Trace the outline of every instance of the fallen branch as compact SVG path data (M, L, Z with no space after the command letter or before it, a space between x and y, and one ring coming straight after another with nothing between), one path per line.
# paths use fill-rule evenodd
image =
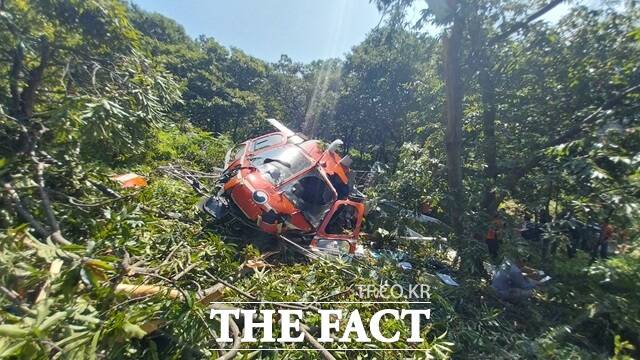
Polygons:
M173 277L173 281L177 281L178 280L187 274L193 269L200 264L198 262L194 262L188 266L182 271L178 274Z
M213 275L205 270L205 274L206 274L213 279L225 285L244 297L252 301L257 302L264 301L260 299L242 290L230 283L218 277ZM283 302L265 301L263 302L268 303L274 305L278 307L290 309L305 310L313 310L317 311L320 309L315 306L311 305L301 306L289 303Z
M152 285L141 285L119 283L115 288L116 293L125 293L131 296L135 297L139 297L150 296L158 294L166 294L166 297L173 300L183 300L183 296L180 291L166 287L162 286Z
M294 242L291 240L280 234L281 235L277 235L278 239L282 240L298 249L302 254L307 256L312 260L319 260L335 268L344 273L355 278L359 277L354 273L344 268L338 266L333 262L320 255L316 254Z
M303 333L305 338L315 349L319 350L319 352L325 360L335 360L335 357L319 342L302 326L301 325L300 329L302 333Z
M4 183L3 186L4 190L8 195L10 199L9 203L14 207L19 216L26 220L37 233L44 237L49 237L50 233L45 227L45 226L35 219L35 217L27 210L18 194L10 183Z
M179 286L178 286L176 282L171 279L165 277L161 275L150 272L142 271L138 271L137 274L143 275L156 278L165 282L169 283L174 289L175 290L179 291L181 298L187 300L188 296L187 292ZM162 288L169 289L165 287L164 287Z
M46 190L44 179L44 168L45 164L34 158L36 165L36 174L37 184L40 195L42 207L48 220L48 222L52 230L50 235L53 240L64 245L71 244L71 242L64 238L52 207L50 199Z
M212 274L206 270L205 269L204 273L211 278L221 283L235 291L246 298L252 301L260 301L259 299L252 295L242 290L230 283Z
M226 360L235 358L239 350L241 345L240 336L239 337L240 332L239 328L233 319L230 318L229 325L233 339L233 343L231 349L226 353L218 358L218 360Z
M124 293L132 297L143 299L152 296L159 294L166 294L167 297L174 300L184 300L184 295L179 290L164 286L158 285L130 284L120 283L114 288L116 293ZM203 305L206 305L223 297L223 293L226 286L219 283L207 289L200 293L198 302Z
M173 248L167 256L160 265L159 267L161 267L168 263L176 252L176 251L180 249L185 242L183 241L182 241L175 246Z
M205 290L200 294L200 298L198 301L200 304L205 305L209 304L222 298L224 290L226 289L226 285L219 283Z

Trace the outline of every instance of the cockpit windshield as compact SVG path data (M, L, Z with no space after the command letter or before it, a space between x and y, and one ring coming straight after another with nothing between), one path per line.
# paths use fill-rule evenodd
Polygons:
M301 149L294 145L286 145L263 151L257 154L250 159L250 163L270 182L275 186L278 186L301 171L310 167L312 163L303 153Z
M326 213L336 199L335 193L331 187L318 171L315 170L283 186L282 190L285 195L297 208L301 210L306 219L315 227L319 226Z

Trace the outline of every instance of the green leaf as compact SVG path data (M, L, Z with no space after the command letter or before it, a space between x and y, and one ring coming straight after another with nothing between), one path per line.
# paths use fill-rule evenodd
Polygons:
M3 324L1 325L0 326L0 336L4 336L16 338L20 338L25 336L31 333L27 330L17 325L7 325Z
M123 331L124 331L128 338L140 338L144 337L147 333L139 326L131 323L127 321L126 320L122 327Z

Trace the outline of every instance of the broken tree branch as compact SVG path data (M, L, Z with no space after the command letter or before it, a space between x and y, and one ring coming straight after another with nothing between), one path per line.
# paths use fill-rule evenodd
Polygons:
M52 231L50 235L53 240L64 245L71 244L71 242L64 238L52 207L51 201L47 192L44 179L44 168L45 164L34 158L36 165L36 176L37 184L40 195L43 210L47 218Z
M348 270L337 265L333 262L320 255L316 254L287 238L280 233L277 238L285 242L290 245L291 245L303 255L307 256L310 260L319 260L335 268L344 273L353 277L353 278L357 278L356 274Z
M233 339L233 343L231 349L225 354L219 357L218 360L227 360L235 358L241 345L240 336L239 337L240 332L239 328L233 319L230 318L229 325Z
M181 278L187 274L197 266L201 263L198 262L194 262L188 266L182 271L178 274L173 277L174 282L175 281L177 281Z
M182 300L183 298L181 293L177 290L168 288L163 286L149 285L145 285L127 284L121 283L116 286L115 291L119 293L125 293L134 297L141 297L152 296L158 294L165 294L169 299L176 300Z
M320 355L326 360L335 360L335 357L319 342L302 326L301 325L300 329L302 333L303 333L305 338L315 349L319 350Z
M10 201L6 201L11 203L20 217L27 221L36 232L45 238L49 236L49 232L44 225L39 222L26 208L23 204L19 196L11 184L7 182L3 184L4 191L8 194Z
M529 16L524 20L516 23L512 25L506 30L497 36L491 41L491 46L506 39L513 34L518 31L524 28L534 21L538 19L564 1L565 0L552 0L552 1L534 13Z
M256 302L263 301L260 299L242 290L230 283L212 274L205 270L205 274L211 278L223 284L236 292L242 296L252 301ZM268 301L264 301L265 302L276 306L282 308L292 309L307 310L313 310L318 311L319 309L315 306L311 305L301 306L294 304L284 302Z
M161 275L150 272L139 271L137 274L143 275L151 277L156 278L163 281L168 283L180 292L181 298L185 300L189 297L188 296L187 292L183 289L174 281Z
M221 283L235 291L239 294L252 301L260 301L259 299L252 295L242 290L230 283L210 273L209 271L205 270L204 273L211 278Z

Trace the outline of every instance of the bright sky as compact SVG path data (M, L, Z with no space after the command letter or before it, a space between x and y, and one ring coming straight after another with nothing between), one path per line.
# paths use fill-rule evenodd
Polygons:
M174 19L184 27L189 35L193 37L203 34L213 37L223 45L237 47L254 56L269 61L277 61L281 54L286 54L296 61L309 62L313 60L344 56L354 46L361 42L369 31L379 23L381 15L369 0L131 0L146 10L159 13ZM566 11L567 6L561 5L547 16L553 21ZM426 3L422 1L417 1L419 7L424 7Z
M317 59L342 56L354 45L362 41L368 31L380 21L380 15L375 6L365 0L169 0L133 0L145 10L157 12L174 19L185 27L187 33L193 37L203 34L211 36L224 45L237 47L256 57L269 61L277 61L281 54L286 54L297 61L309 62Z

